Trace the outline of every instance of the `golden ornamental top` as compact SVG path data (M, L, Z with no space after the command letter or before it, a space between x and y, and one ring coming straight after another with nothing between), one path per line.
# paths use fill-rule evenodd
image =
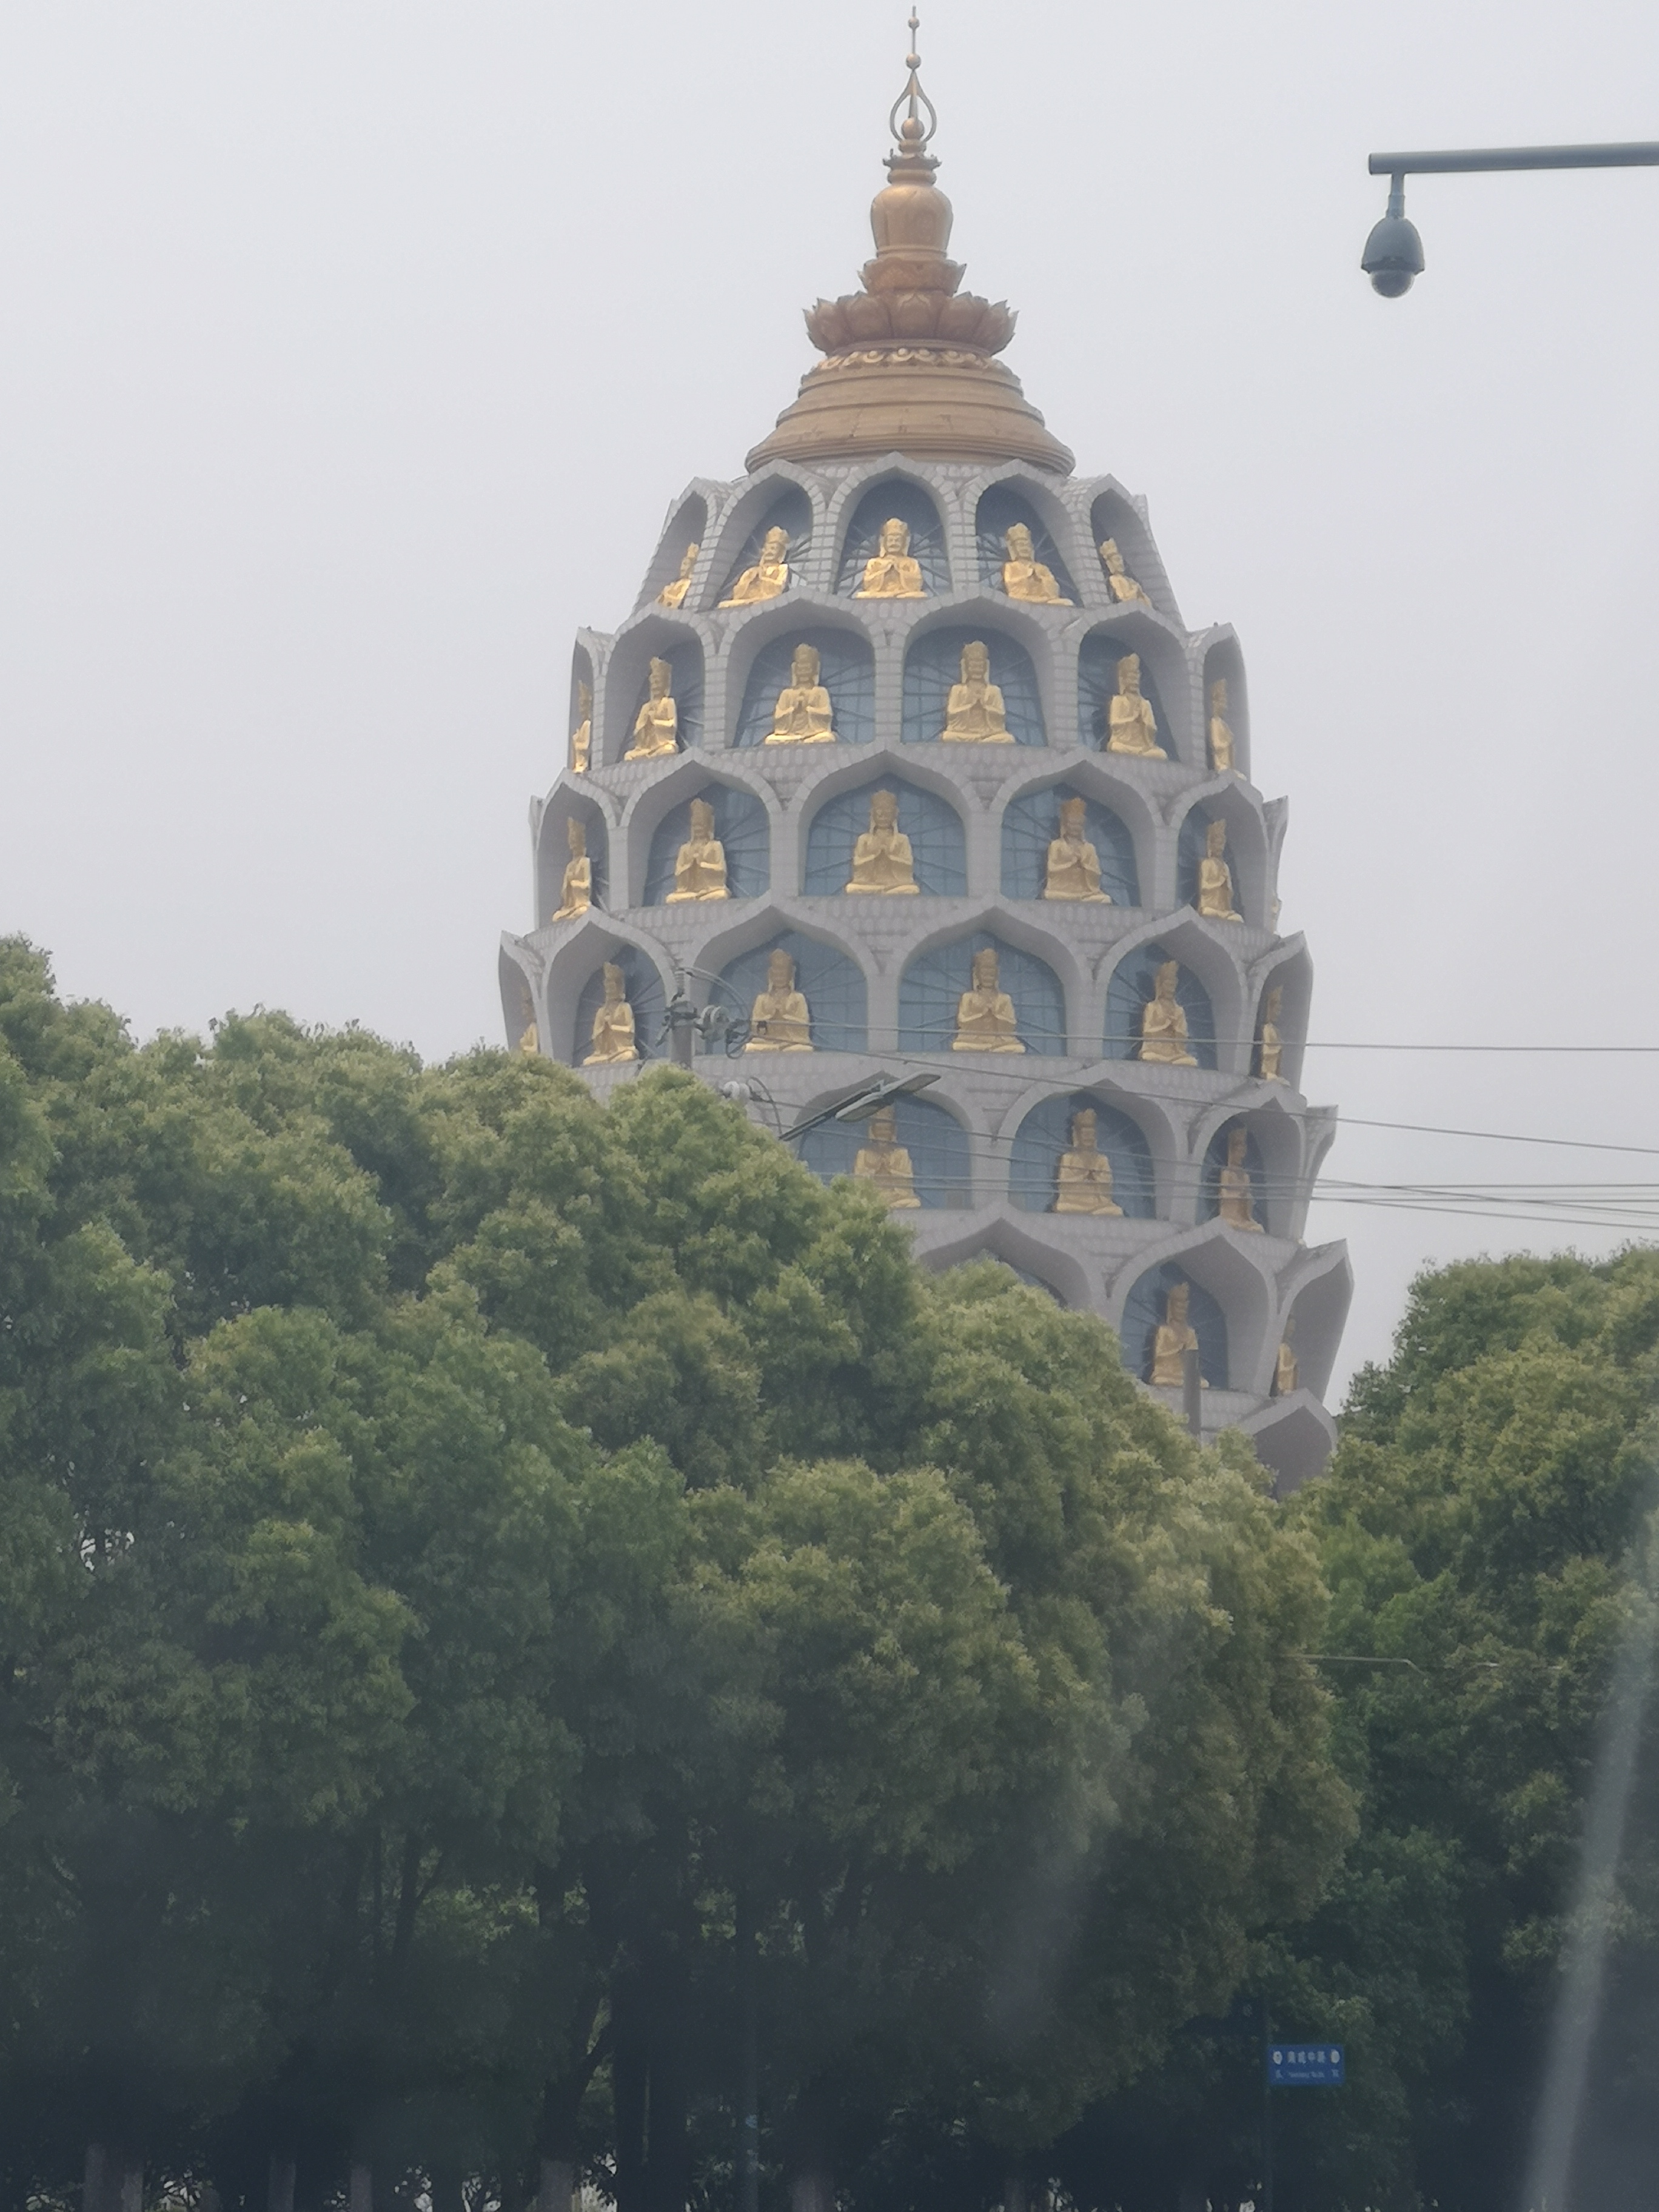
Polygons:
M1070 471L1073 457L1048 432L1010 371L993 359L1013 336L1016 317L1006 305L958 290L965 270L946 256L954 211L934 179L939 161L928 149L937 128L937 112L921 84L917 15L911 13L907 83L889 115L895 148L884 158L889 179L871 204L871 224L877 252L861 269L862 289L833 301L818 300L805 315L808 335L826 359L803 380L801 394L748 460L751 469L772 459L845 459L900 450L935 459L1021 459L1062 474Z

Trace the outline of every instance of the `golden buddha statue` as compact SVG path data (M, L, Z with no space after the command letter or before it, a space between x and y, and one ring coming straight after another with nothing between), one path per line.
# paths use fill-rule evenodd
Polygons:
M768 744L835 741L830 696L819 680L821 670L819 651L804 642L794 648L792 657L790 684L778 696L775 708L774 726L763 742Z
M676 578L668 583L659 594L657 604L671 609L681 608L687 595L691 575L701 550L700 543L692 543L687 546Z
M851 880L843 887L846 893L918 894L919 887L915 879L911 840L897 828L897 795L891 791L879 790L871 795L868 830L859 836L854 844Z
M592 881L592 862L586 853L584 825L574 817L568 823L568 843L570 857L562 875L560 904L550 918L554 923L578 917L591 909Z
M527 1023L520 1037L517 1048L520 1054L528 1057L539 1057L539 1042L538 1024L533 1018Z
M675 888L667 895L667 903L725 899L729 896L724 848L714 835L714 819L713 805L708 801L696 799L690 803L690 836L679 848L675 860Z
M1152 759L1165 759L1169 757L1158 742L1158 727L1153 708L1140 690L1140 665L1138 654L1124 654L1117 665L1117 692L1109 702L1108 751Z
M915 599L927 595L919 564L910 553L910 530L899 518L890 518L881 526L877 553L865 562L861 584L854 596L861 599Z
M1057 1174L1057 1189L1053 1211L1056 1212L1121 1217L1123 1209L1113 1200L1113 1173L1109 1158L1097 1148L1096 1114L1093 1109L1081 1109L1071 1117L1071 1147L1061 1154Z
M975 954L971 964L971 988L959 996L953 1050L1024 1054L1026 1048L1017 1035L1015 1011L1011 996L1000 988L999 957L995 949L988 947Z
M627 761L672 757L678 751L678 707L671 693L672 670L669 661L653 656L649 662L647 699L638 712L634 726L632 744L623 757Z
M593 1048L582 1062L586 1066L599 1066L635 1061L638 1059L634 1012L626 998L624 975L620 967L608 962L603 968L604 996L592 1020L591 1040Z
M1015 524L1005 532L1006 559L1001 570L1003 586L1009 598L1028 603L1067 605L1074 604L1061 595L1053 572L1036 558L1031 532L1027 525Z
M1184 1353L1199 1350L1198 1338L1188 1318L1189 1285L1177 1282L1167 1293L1164 1320L1155 1331L1152 1366L1149 1380L1155 1387L1181 1389L1184 1387ZM1207 1380L1200 1376L1200 1388L1209 1388Z
M1227 838L1224 822L1218 817L1208 823L1206 833L1205 853L1199 865L1196 909L1202 917L1237 922L1243 918L1233 907L1233 884L1231 870L1224 857Z
M1218 678L1211 684L1208 733L1210 764L1213 771L1236 773L1233 757L1234 739L1233 733L1225 718L1228 706L1228 688L1226 679Z
M718 604L724 609L764 601L783 594L791 580L791 571L787 562L788 532L776 526L766 532L757 563L741 573L729 597Z
M1271 1395L1279 1397L1287 1396L1299 1388L1299 1364L1291 1343L1295 1332L1294 1318L1286 1321L1284 1337L1278 1348Z
M1282 1001L1282 988L1275 987L1268 991L1263 1001L1261 1024L1257 1041L1258 1075L1261 1079L1276 1082L1285 1081L1281 1073L1282 1040L1277 1025Z
M1101 886L1101 865L1097 851L1084 835L1086 815L1085 801L1078 796L1062 799L1059 811L1059 836L1048 843L1042 898L1051 901L1112 902Z
M1254 1218L1252 1180L1244 1163L1248 1140L1246 1130L1237 1127L1229 1133L1225 1164L1220 1169L1218 1186L1219 1218L1229 1225L1243 1231L1263 1233L1263 1225Z
M1142 1009L1139 1057L1142 1063L1196 1066L1200 1062L1187 1048L1188 1029L1187 1015L1176 997L1178 963L1172 961L1162 963L1156 971L1154 996Z
M1109 538L1102 543L1098 550L1112 596L1115 602L1152 604L1149 595L1139 583L1127 574L1122 555L1115 539Z
M795 987L795 963L787 953L778 948L769 956L767 988L753 1001L750 1020L751 1034L744 1047L745 1052L811 1051L809 1002Z
M569 766L572 773L581 774L588 772L591 757L592 694L591 685L584 681L578 684L578 720L571 733L569 744Z
M868 1129L869 1142L857 1151L853 1173L855 1179L871 1181L890 1208L919 1207L921 1201L915 1190L913 1166L908 1151L896 1142L896 1111L890 1105L872 1115Z
M1000 688L989 680L990 666L988 647L981 641L971 641L963 648L959 663L960 680L951 687L948 696L946 725L941 733L941 740L999 744L1014 742L1006 725L1004 697Z

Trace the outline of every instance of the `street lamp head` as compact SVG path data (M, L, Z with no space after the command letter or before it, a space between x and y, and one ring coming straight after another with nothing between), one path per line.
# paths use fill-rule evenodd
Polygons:
M1403 204L1403 175L1393 176L1386 214L1371 229L1362 256L1361 268L1370 278L1374 290L1385 298L1398 298L1408 291L1416 276L1422 272L1425 264L1420 237L1413 224L1405 216Z

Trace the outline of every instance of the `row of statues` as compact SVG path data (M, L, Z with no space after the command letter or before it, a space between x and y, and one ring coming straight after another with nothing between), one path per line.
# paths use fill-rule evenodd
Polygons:
M1024 1054L1012 996L1001 988L996 948L987 946L972 956L969 988L959 995L951 1050ZM767 989L754 1000L747 1051L812 1050L808 1000L796 988L794 962L780 949L769 956ZM1141 1063L1194 1067L1200 1064L1189 1048L1188 1018L1176 995L1180 963L1169 960L1156 969L1153 994L1141 1011L1137 1054ZM724 857L712 834L712 808L693 801L693 836L681 849L676 879L719 866L719 890L678 890L671 897L724 896ZM604 971L605 999L596 1019L590 1064L634 1057L631 1012L628 1015L628 1051L616 1049L622 1017L611 1012L621 1000L621 971L607 963ZM1249 1174L1243 1166L1243 1131L1235 1131L1220 1182L1220 1216L1243 1230L1254 1229ZM854 855L867 846L876 856L869 864L891 866L894 844L902 848L908 866L909 842L893 827L894 794L878 792L872 801L872 830L860 837ZM1276 986L1266 994L1256 1047L1257 1073L1262 1080L1281 1082L1282 1041L1277 1026L1283 992ZM580 849L585 841L580 823L569 824L573 858L565 875L564 902L555 921L585 912L591 896L591 863ZM848 890L882 890L892 885L848 884Z
M992 680L989 647L983 641L972 641L961 650L957 679L950 688L940 741L1012 744L1002 690ZM777 696L765 744L832 742L836 738L831 696L822 681L821 655L810 643L793 648L789 682ZM1141 690L1139 655L1128 653L1116 665L1116 691L1108 702L1107 751L1135 758L1164 760L1170 757L1159 743L1155 710ZM678 709L672 690L673 674L670 661L653 656L647 665L647 696L636 714L625 761L671 757L679 753ZM1208 740L1211 767L1218 772L1234 773L1232 732L1226 720L1227 684L1222 678L1212 683ZM592 763L592 687L584 682L578 685L578 720L570 738L571 772L586 774Z
M920 564L912 553L910 527L899 517L890 517L879 528L876 550L864 562L860 583L853 596L861 599L917 599L928 596ZM1062 595L1052 568L1037 559L1031 529L1018 523L1005 531L1001 581L1007 597L1028 604L1071 605L1076 603ZM742 571L720 606L727 610L781 597L792 580L788 532L779 526L766 531L755 562ZM1112 599L1120 604L1153 604L1145 588L1128 573L1117 542L1109 538L1097 549ZM658 595L658 605L674 610L683 606L702 548L698 542L688 544L677 574Z
M1124 1210L1114 1201L1112 1170L1108 1156L1098 1148L1096 1115L1093 1109L1080 1109L1071 1119L1071 1143L1058 1162L1053 1212L1121 1218ZM896 1109L887 1106L871 1116L867 1140L857 1152L853 1173L855 1180L871 1182L890 1208L909 1208L920 1206L910 1152L897 1142Z

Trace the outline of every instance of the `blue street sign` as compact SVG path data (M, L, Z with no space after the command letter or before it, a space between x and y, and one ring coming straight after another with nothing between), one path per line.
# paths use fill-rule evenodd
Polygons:
M1267 2076L1270 2086L1330 2086L1341 2084L1345 2079L1345 2046L1330 2043L1307 2045L1275 2042L1266 2046Z

